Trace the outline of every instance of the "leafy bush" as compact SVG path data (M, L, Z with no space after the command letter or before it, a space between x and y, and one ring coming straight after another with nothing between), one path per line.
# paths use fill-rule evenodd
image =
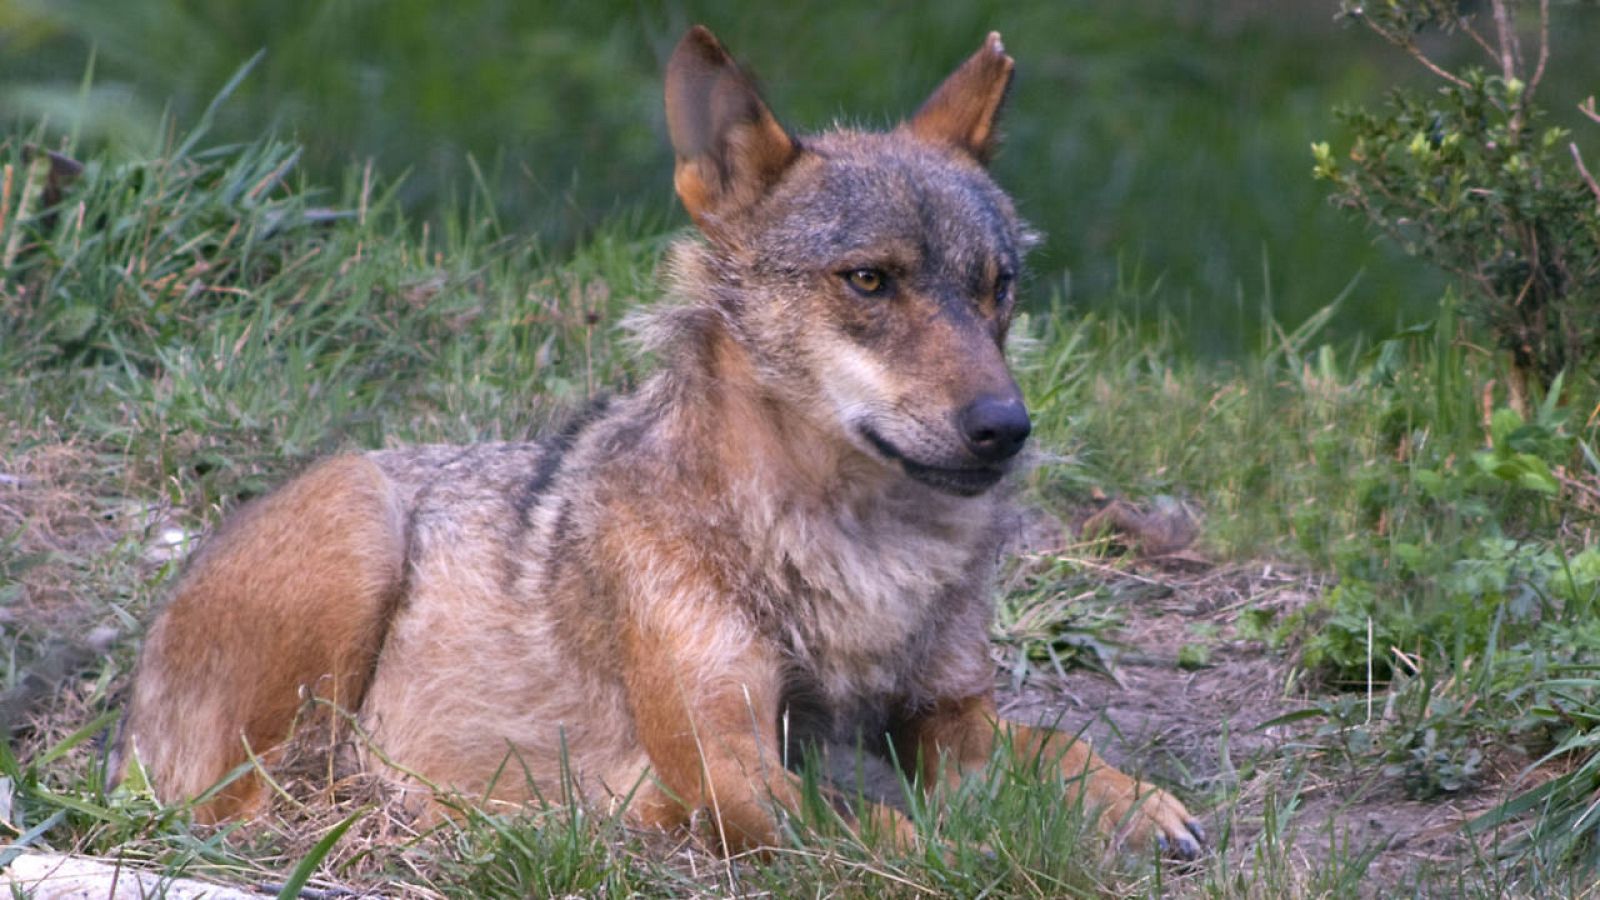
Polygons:
M1342 583L1301 618L1317 622L1302 647L1302 663L1333 683L1361 684L1366 677L1373 646L1383 655L1372 662L1374 674L1387 681L1393 660L1383 649L1393 647L1425 657L1468 658L1491 648L1497 630L1508 645L1551 623L1580 619L1593 613L1596 589L1594 549L1572 551L1554 533L1563 504L1556 475L1572 457L1578 443L1551 395L1531 422L1507 407L1491 413L1487 448L1461 455L1458 444L1408 445L1405 459L1361 474L1357 487L1380 534L1353 535L1331 554ZM1289 622L1292 630L1307 622Z
M1516 29L1517 0L1493 0L1487 5L1441 0L1395 0L1372 4L1343 0L1341 11L1407 52L1445 83L1432 94L1396 89L1383 112L1356 109L1342 114L1355 139L1343 160L1325 143L1313 144L1316 176L1332 183L1337 203L1357 210L1410 254L1425 258L1457 276L1466 287L1469 315L1485 324L1514 363L1513 404L1524 408L1531 379L1546 388L1568 368L1592 365L1600 344L1600 190L1565 128L1542 125L1547 114L1533 102L1549 57L1549 4L1540 3L1537 40L1525 50ZM1468 66L1452 70L1434 61L1418 43L1418 34L1430 27L1465 36L1489 55L1493 72ZM1584 112L1600 123L1591 99ZM1482 10L1493 20L1483 27Z

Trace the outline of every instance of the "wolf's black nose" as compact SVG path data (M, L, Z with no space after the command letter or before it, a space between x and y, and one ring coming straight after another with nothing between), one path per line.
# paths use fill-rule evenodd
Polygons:
M1031 431L1031 422L1025 407L1018 397L983 395L963 409L958 416L958 424L971 454L988 463L998 463L1010 458L1020 450Z

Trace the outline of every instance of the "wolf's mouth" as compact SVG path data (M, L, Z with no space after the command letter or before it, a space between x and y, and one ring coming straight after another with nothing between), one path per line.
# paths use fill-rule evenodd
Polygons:
M906 474L914 480L943 491L961 496L977 496L997 484L1006 473L1004 466L983 466L947 468L928 465L909 458L890 442L868 426L862 425L858 430L874 448L885 457L898 463Z

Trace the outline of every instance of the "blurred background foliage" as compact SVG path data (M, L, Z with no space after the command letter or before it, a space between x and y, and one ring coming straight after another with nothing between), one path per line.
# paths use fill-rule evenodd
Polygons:
M1323 0L1160 0L923 2L755 4L724 0L672 3L602 0L0 0L0 123L78 153L97 147L140 159L193 126L223 83L259 50L264 58L219 111L211 141L250 140L269 132L304 145L303 169L310 184L332 184L369 160L387 178L401 178L400 197L414 219L436 218L470 197L489 199L502 228L535 234L557 256L619 214L670 227L684 222L672 199L658 74L676 39L690 22L705 22L756 70L777 113L792 128L811 131L837 120L882 126L909 112L993 28L1020 62L997 175L1048 239L1034 259L1036 299L1062 288L1073 308L1149 303L1133 319L1155 322L1158 303L1184 325L1192 350L1216 358L1257 350L1266 321L1293 328L1354 284L1329 327L1342 336L1381 336L1434 313L1442 276L1375 244L1370 233L1329 207L1325 188L1311 180L1310 142L1339 136L1332 110L1339 104L1374 101L1388 85L1425 83L1426 73L1367 33L1333 21L1334 4ZM1584 4L1558 6L1555 51L1545 101L1563 122L1580 96L1600 82L1600 9Z

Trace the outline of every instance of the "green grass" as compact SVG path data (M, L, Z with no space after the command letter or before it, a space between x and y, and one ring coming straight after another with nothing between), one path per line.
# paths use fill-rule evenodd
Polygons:
M1334 1L1263 5L1227 0L1188 5L1146 0L1088 4L1019 0L881 6L822 0L784 7L711 0L678 3L391 0L383 4L286 0L201 4L167 0L14 0L0 9L0 121L23 129L46 120L50 145L66 136L129 159L158 153L174 119L193 122L242 63L265 50L257 67L215 119L221 141L250 141L268 132L304 145L303 165L318 183L335 182L352 161L377 160L409 216L446 218L468 201L475 183L492 184L501 221L561 252L604 232L619 211L681 223L664 173L671 163L660 106L660 67L688 24L703 21L755 68L782 122L801 130L819 130L838 118L879 126L909 114L990 29L1000 30L1019 65L996 169L1046 240L1035 260L1041 279L1079 311L1114 312L1151 327L1165 314L1184 322L1185 341L1212 357L1241 357L1254 349L1264 299L1274 317L1294 327L1330 301L1358 271L1366 277L1330 327L1342 338L1426 317L1440 286L1438 275L1381 246L1328 203L1326 190L1309 179L1311 141L1342 140L1331 110L1340 103L1369 102L1388 84L1428 77L1369 34L1333 22ZM1565 121L1596 80L1593 40L1600 18L1582 4L1556 4L1558 33L1547 96ZM1117 283L1136 273L1162 290L1120 295Z
M1520 846L1510 836L1449 871L1408 873L1416 884L1484 896L1570 886L1592 869L1592 824L1572 833L1600 771L1594 757L1597 564L1593 550L1597 386L1575 381L1523 417L1504 410L1501 363L1450 317L1376 340L1325 342L1317 328L1343 314L1337 305L1290 334L1263 320L1257 349L1233 364L1198 361L1172 319L1075 314L1046 283L1035 285L1015 355L1048 459L1028 476L1029 497L1068 519L1106 495L1139 501L1178 497L1204 511L1202 551L1216 560L1296 565L1337 578L1337 589L1282 620L1248 602L1239 614L1286 662L1289 690L1306 699L1298 739L1226 777L1173 787L1214 815L1217 852L1184 872L1083 849L1086 821L1054 784L1017 772L967 786L947 808L914 810L935 849L908 856L845 836L819 812L800 821L793 849L725 864L681 837L632 832L617 821L565 803L506 817L477 811L431 835L398 839L382 814L354 804L265 833L198 831L136 790L105 794L93 745L127 682L139 633L177 564L150 551L164 528L196 533L321 453L398 443L529 437L598 390L629 385L645 369L616 326L626 311L657 300L656 264L669 235L649 216L617 219L557 259L501 225L481 193L425 226L411 221L383 173L356 169L328 190L299 175L297 146L270 140L217 147L201 136L131 162L96 155L53 216L7 208L0 246L20 236L0 300L0 602L0 689L22 689L57 637L109 627L117 637L58 679L0 758L0 795L10 803L0 838L251 880L285 882L299 861L326 851L321 877L457 896L592 893L674 896L723 891L863 895L1340 896L1369 881L1371 852L1353 839L1326 853L1297 847L1296 816L1307 780L1367 769L1421 798L1461 794L1488 777L1480 755L1504 744L1522 748L1529 762L1551 751L1567 776L1523 803L1541 830ZM1048 677L1056 666L1107 662L1125 592L1105 572L1124 566L1102 541L1011 576L997 636L1011 670ZM1162 287L1125 283L1107 305L1132 306L1161 297ZM0 158L22 177L21 141L0 142ZM316 841L354 814L338 846ZM1217 641L1203 630L1189 638L1202 649Z

